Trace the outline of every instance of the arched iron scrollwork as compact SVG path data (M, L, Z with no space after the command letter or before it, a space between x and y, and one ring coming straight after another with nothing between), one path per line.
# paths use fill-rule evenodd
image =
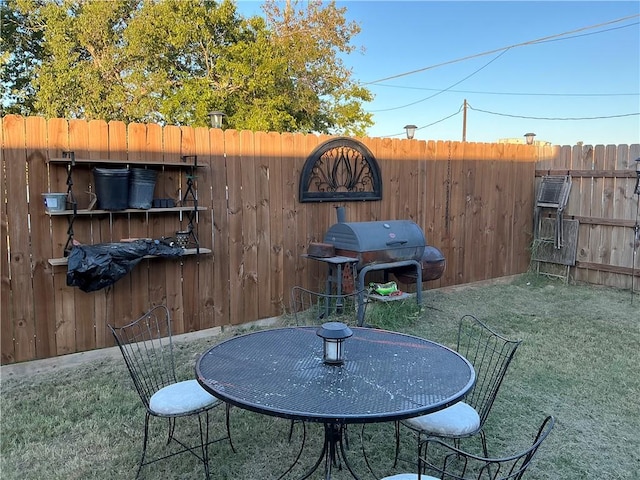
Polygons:
M351 138L340 137L328 141L318 146L307 158L302 171L299 186L299 197L301 202L347 201L382 200L382 184L379 166L374 156L365 145Z

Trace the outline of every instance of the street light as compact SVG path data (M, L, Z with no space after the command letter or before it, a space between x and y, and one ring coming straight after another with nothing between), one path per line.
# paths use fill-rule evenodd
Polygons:
M405 125L405 127L407 139L413 139L417 128L417 127L418 126L410 124L412 125Z
M213 111L208 114L210 118L211 126L213 128L220 128L222 127L223 117L225 116L224 112L218 111Z
M534 141L534 137L537 135L534 133L527 133L524 135L526 142L526 144L529 145L533 145Z

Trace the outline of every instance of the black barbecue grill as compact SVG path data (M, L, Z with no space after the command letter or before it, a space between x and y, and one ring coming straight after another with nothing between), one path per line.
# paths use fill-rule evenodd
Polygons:
M358 258L358 271L370 263L385 263L409 260L420 261L425 248L426 242L423 232L415 222L404 220L392 220L388 221L352 222L340 222L333 225L325 234L324 242L334 246L336 254L345 256Z
M415 222L408 220L397 220L358 222L344 222L344 211L341 206L337 211L338 222L330 227L324 237L324 243L334 246L336 256L350 257L358 260L355 266L358 273L358 292L365 288L365 277L370 271L379 270L402 274L404 279L409 278L416 283L416 294L418 305L421 301L423 271L433 265L425 265L425 252L429 252L428 258L432 260L434 251L440 254L438 259L442 269L434 275L433 271L428 275L429 281L439 277L444 269L444 258L436 248L427 246L423 231ZM362 325L363 320L359 314L358 324Z

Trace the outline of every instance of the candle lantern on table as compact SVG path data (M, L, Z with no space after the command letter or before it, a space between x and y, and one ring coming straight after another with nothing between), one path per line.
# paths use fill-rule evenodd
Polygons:
M323 362L330 365L340 365L344 363L344 341L353 334L352 330L346 325L340 322L326 322L316 332L323 340Z

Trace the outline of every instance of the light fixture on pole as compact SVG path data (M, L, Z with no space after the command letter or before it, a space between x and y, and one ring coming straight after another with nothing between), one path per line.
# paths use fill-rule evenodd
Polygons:
M411 125L405 125L404 130L405 128L406 132L407 139L413 139L417 128L417 126L415 125L409 124Z
M534 133L527 133L524 135L526 142L526 144L529 145L533 145L534 141L534 137L537 135Z
M222 128L223 118L225 116L224 112L218 111L213 111L208 114L210 118L211 126L213 128Z
M345 339L351 337L353 333L349 327L343 323L339 322L326 322L315 332L323 339L323 362L330 365L340 365L344 363L344 343Z

